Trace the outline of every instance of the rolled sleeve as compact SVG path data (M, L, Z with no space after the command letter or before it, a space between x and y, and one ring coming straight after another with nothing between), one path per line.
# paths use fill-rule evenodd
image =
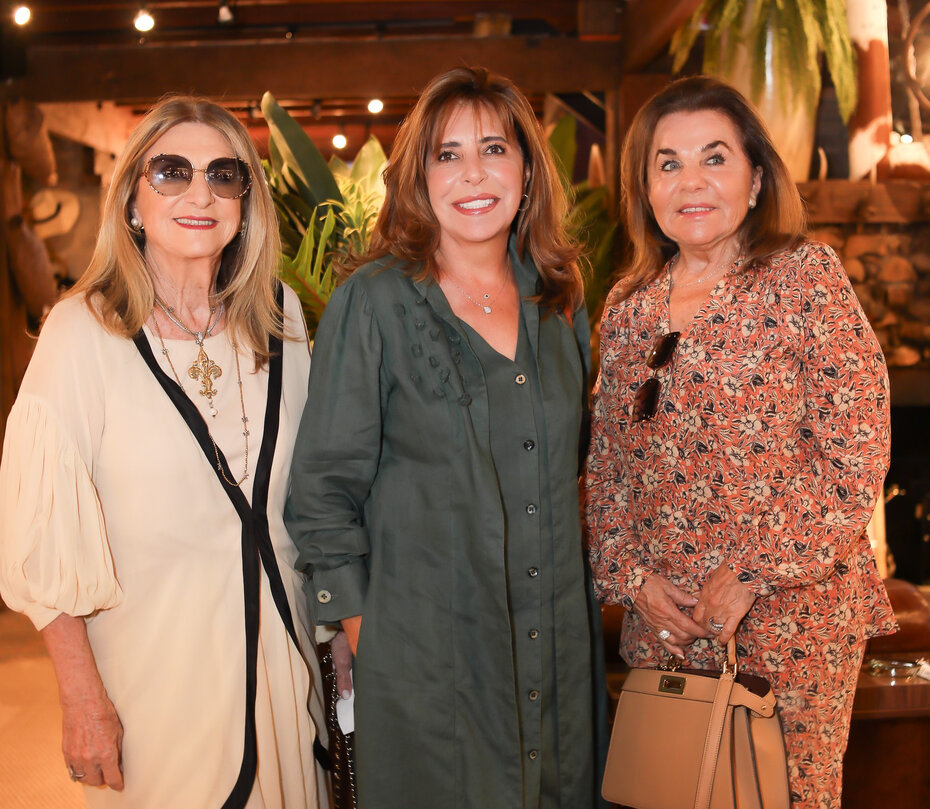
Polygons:
M298 549L297 567L309 576L304 589L315 624L330 623L362 613L367 588L370 539L365 520L365 509L380 460L382 423L380 375L382 344L372 305L355 276L335 292L323 316L315 339L307 402L298 431L293 461L291 490L284 520Z

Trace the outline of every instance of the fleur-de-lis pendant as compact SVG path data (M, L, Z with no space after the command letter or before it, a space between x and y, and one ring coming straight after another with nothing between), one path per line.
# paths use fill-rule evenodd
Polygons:
M213 380L222 376L222 369L207 356L202 343L198 342L199 350L197 357L188 370L188 374L192 379L201 383L199 394L207 399L211 416L216 417L217 411L213 402L213 397L217 395L217 391L213 384Z

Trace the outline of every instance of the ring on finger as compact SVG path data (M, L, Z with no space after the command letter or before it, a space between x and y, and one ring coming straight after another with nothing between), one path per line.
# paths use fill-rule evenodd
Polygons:
M709 620L709 626L712 631L716 634L718 634L724 630L724 624L716 621L712 616Z
M658 634L658 638L662 641L667 641L671 635L670 631L666 629L662 629Z
M85 778L86 774L75 771L72 765L68 764L68 772L69 776L72 781L79 781Z

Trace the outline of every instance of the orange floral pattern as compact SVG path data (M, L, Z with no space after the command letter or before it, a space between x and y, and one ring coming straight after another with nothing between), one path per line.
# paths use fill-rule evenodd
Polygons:
M592 439L586 473L586 510L590 557L597 594L602 601L631 607L645 578L655 571L687 591L698 592L710 571L726 563L758 597L736 634L744 669L767 677L775 689L788 748L794 807L839 807L842 765L856 679L866 638L895 631L895 621L864 530L882 486L889 456L888 376L882 353L835 253L825 245L806 243L796 250L779 254L759 269L729 274L720 281L681 336L671 363L656 373L662 385L654 419L632 424L633 394L651 374L644 361L657 336L668 332L669 271L623 301L615 290L608 299L601 325L601 371L594 397ZM628 608L620 650L630 665L656 665L668 656L649 629ZM719 669L723 650L701 639L690 646L688 666Z

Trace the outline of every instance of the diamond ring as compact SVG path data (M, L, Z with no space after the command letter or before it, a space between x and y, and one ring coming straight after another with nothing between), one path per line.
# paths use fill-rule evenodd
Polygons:
M663 628L658 634L658 638L663 641L667 641L671 634L669 630Z
M73 766L69 764L68 768L68 772L69 776L72 781L78 781L86 777L85 773L80 773L74 770Z
M712 616L709 620L709 625L711 630L716 634L718 634L724 630L724 624L717 622Z

